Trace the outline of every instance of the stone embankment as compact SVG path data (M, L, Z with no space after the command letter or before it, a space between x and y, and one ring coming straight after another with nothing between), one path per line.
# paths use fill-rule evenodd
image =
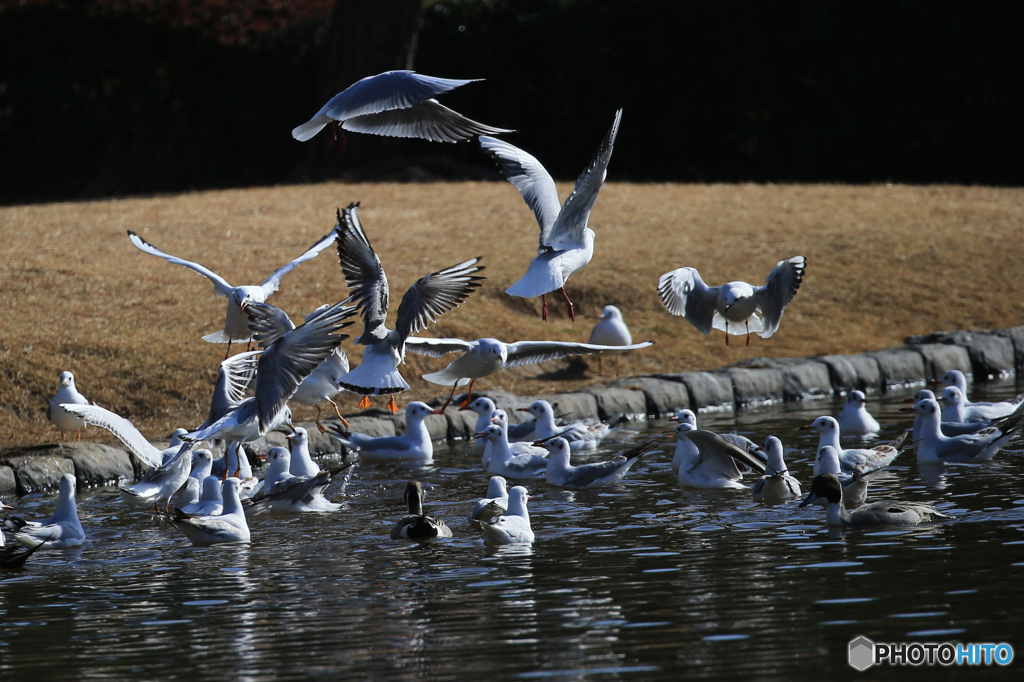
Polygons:
M558 405L557 411L574 419L609 418L622 413L637 419L667 416L680 409L736 409L773 402L829 398L857 388L869 393L929 382L956 368L977 381L1005 378L1024 371L1024 325L1001 330L943 332L907 338L904 346L854 355L789 359L757 358L713 371L629 377L570 393L523 397L499 390L482 392L507 411L513 424L523 420L524 413L515 411L540 397ZM124 449L93 443L71 443L17 448L0 451L0 496L21 495L54 490L63 473L75 473L80 488L105 485L139 477L143 466ZM425 423L434 440L456 441L471 438L477 415L472 412L450 409L443 415L430 416ZM375 436L402 434L405 428L404 415L372 410L347 418L353 430ZM331 437L321 435L312 424L302 424L310 434L310 451L321 454L341 451L341 444ZM246 446L258 453L286 444L284 433L274 432Z

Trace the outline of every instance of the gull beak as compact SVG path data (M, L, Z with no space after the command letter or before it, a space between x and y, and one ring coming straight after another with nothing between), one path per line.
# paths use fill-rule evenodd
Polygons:
M904 412L909 412L914 411L913 407L902 407L904 408L899 408L899 410L897 411Z
M798 427L798 430L812 430L814 427L810 424L809 424Z
M480 432L473 434L473 437L476 438L481 438L485 437L486 434L482 432Z
M441 410L435 409L428 414L435 415L439 415L444 414Z
M263 462L267 461L267 459L266 455L261 453L258 456L259 461Z
M798 506L798 508L805 507L818 498L817 492L812 491L805 500L801 502Z
M916 402L916 399L913 397L909 397L905 399L904 398L903 403L906 403L911 404Z
M468 405L459 408L459 411L471 411L469 405L467 404Z
M295 436L295 432L293 430L293 432L286 434L285 437L288 440L293 440Z
M288 423L287 421L287 425L291 430L293 434L294 434L296 430L294 425L290 420Z

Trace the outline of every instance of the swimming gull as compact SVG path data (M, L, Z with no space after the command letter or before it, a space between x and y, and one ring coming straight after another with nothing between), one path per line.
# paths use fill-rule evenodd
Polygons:
M508 492L508 508L504 515L489 522L483 521L484 545L502 545L524 543L532 543L535 538L531 525L527 505L528 493L527 489L521 486L515 486Z
M866 410L866 395L860 390L851 390L847 396L847 401L837 418L841 431L844 435L868 435L876 433L881 429L878 421Z
M237 543L249 543L251 536L239 495L240 481L236 478L230 477L222 483L223 511L219 516L192 516L177 509L168 517L171 523L189 539L195 546L208 546L216 544Z
M570 464L570 445L564 438L555 437L544 442L550 453L546 474L546 480L549 485L572 489L590 489L612 485L619 482L633 465L657 444L653 441L647 442L629 450L611 460L574 466Z

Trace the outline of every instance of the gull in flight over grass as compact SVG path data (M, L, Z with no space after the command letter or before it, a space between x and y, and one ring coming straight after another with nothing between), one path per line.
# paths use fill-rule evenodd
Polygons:
M507 344L493 338L486 338L470 341L452 338L437 339L416 337L406 339L406 350L436 358L455 351L463 353L443 370L421 376L425 380L439 385L452 386L452 393L441 409L442 413L450 403L458 386L469 384L468 394L460 406L465 407L471 402L474 380L488 376L506 368L534 364L576 355L635 350L653 345L653 341L624 346L552 341L522 341Z
M310 121L293 129L292 136L299 141L308 141L327 125L333 123L333 137L327 148L339 141L338 154L343 151L347 143L343 130L400 138L416 138L439 142L453 142L464 141L479 135L498 135L514 131L487 126L467 118L456 112L441 105L434 97L479 79L467 80L448 79L428 76L405 70L395 70L364 78L335 96L324 105Z
M503 176L516 187L535 214L540 227L538 250L525 275L505 291L509 294L520 297L542 297L542 319L547 320L546 294L558 290L567 301L570 318L575 321L574 307L563 288L568 277L588 264L593 256L595 233L587 226L591 210L603 185L622 114L621 109L616 112L613 124L603 140L595 157L579 177L573 190L564 204L560 204L556 187L551 176L536 158L512 145L494 138L483 136L479 138L482 149L496 161Z
M662 302L672 315L682 316L703 334L708 336L713 328L725 331L727 346L729 334L739 335L746 334L749 346L751 331L756 332L763 338L769 338L777 331L784 311L797 292L804 276L806 260L803 256L796 256L779 262L767 277L766 286L758 287L738 280L718 287L708 287L694 267L683 267L665 274L659 278L658 292ZM737 325L730 331L729 322ZM746 331L738 327L742 322Z
M337 249L342 270L348 287L354 291L351 297L361 310L364 328L356 343L366 346L360 365L339 380L340 385L346 389L364 396L359 407L370 407L369 395L390 394L388 409L394 413L399 410L393 394L410 389L396 367L403 362L408 339L463 302L479 285L484 278L475 274L485 268L478 266L479 257L467 260L448 268L423 276L405 292L398 309L395 330L386 328L389 299L389 284L381 262L371 246L358 217L358 204L350 204L338 217Z
M228 344L225 360L230 354L231 343L245 341L251 343L251 336L248 326L248 321L242 310L243 306L250 302L264 303L268 297L279 289L281 279L296 266L315 257L334 241L334 231L321 238L296 259L278 269L265 281L260 285L232 286L221 276L200 264L170 255L147 242L131 230L127 232L132 243L145 253L162 258L171 263L181 265L193 270L206 277L213 283L215 293L228 299L224 328L203 337L206 342Z

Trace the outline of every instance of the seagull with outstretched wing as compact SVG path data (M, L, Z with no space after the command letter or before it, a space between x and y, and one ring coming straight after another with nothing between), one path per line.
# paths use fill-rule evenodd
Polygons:
M364 328L356 343L366 346L361 364L339 380L339 384L346 389L364 396L359 407L370 407L369 395L391 395L387 408L395 414L399 410L393 396L410 388L397 369L404 359L408 339L460 304L480 285L484 278L475 274L485 268L477 265L479 256L422 277L406 291L398 308L395 330L386 328L389 299L388 281L380 260L370 244L358 217L358 204L354 203L338 214L337 248L341 267L348 287L353 290L352 298L361 311Z
M560 205L556 187L551 176L536 158L512 145L492 137L480 136L481 149L497 162L502 175L516 187L535 214L540 227L538 250L525 275L505 291L509 294L520 297L542 297L542 319L547 320L546 293L560 291L567 302L570 316L575 321L574 308L563 287L569 276L589 263L593 256L595 234L588 226L590 213L604 182L622 114L620 109L594 158L577 180L576 185L564 204Z
M189 268L208 278L213 284L215 293L228 299L226 316L223 329L206 335L203 340L213 343L228 343L225 359L230 355L231 342L251 341L247 319L242 310L243 305L250 302L264 303L268 297L279 289L281 279L298 265L313 258L334 241L334 231L321 238L297 258L278 269L265 281L260 285L232 286L221 276L200 264L170 255L149 243L133 231L127 230L128 235L132 243L143 252Z
M311 120L291 131L294 139L307 142L328 124L333 124L333 136L328 149L340 138L339 155L347 143L343 130L400 138L416 138L439 142L453 142L464 141L479 135L497 135L514 131L485 126L441 105L434 97L474 81L432 77L405 70L395 70L364 78L329 100Z
M466 407L471 400L473 385L476 379L488 376L506 368L540 363L572 356L609 352L620 352L639 349L653 345L654 341L622 346L610 346L585 343L550 341L521 341L507 344L493 338L486 338L470 341L452 338L437 339L418 337L406 339L406 350L432 357L440 357L447 353L463 352L443 370L425 375L421 378L433 383L445 386L452 386L452 393L441 409L442 413L451 401L458 386L469 384L468 395L460 406Z

